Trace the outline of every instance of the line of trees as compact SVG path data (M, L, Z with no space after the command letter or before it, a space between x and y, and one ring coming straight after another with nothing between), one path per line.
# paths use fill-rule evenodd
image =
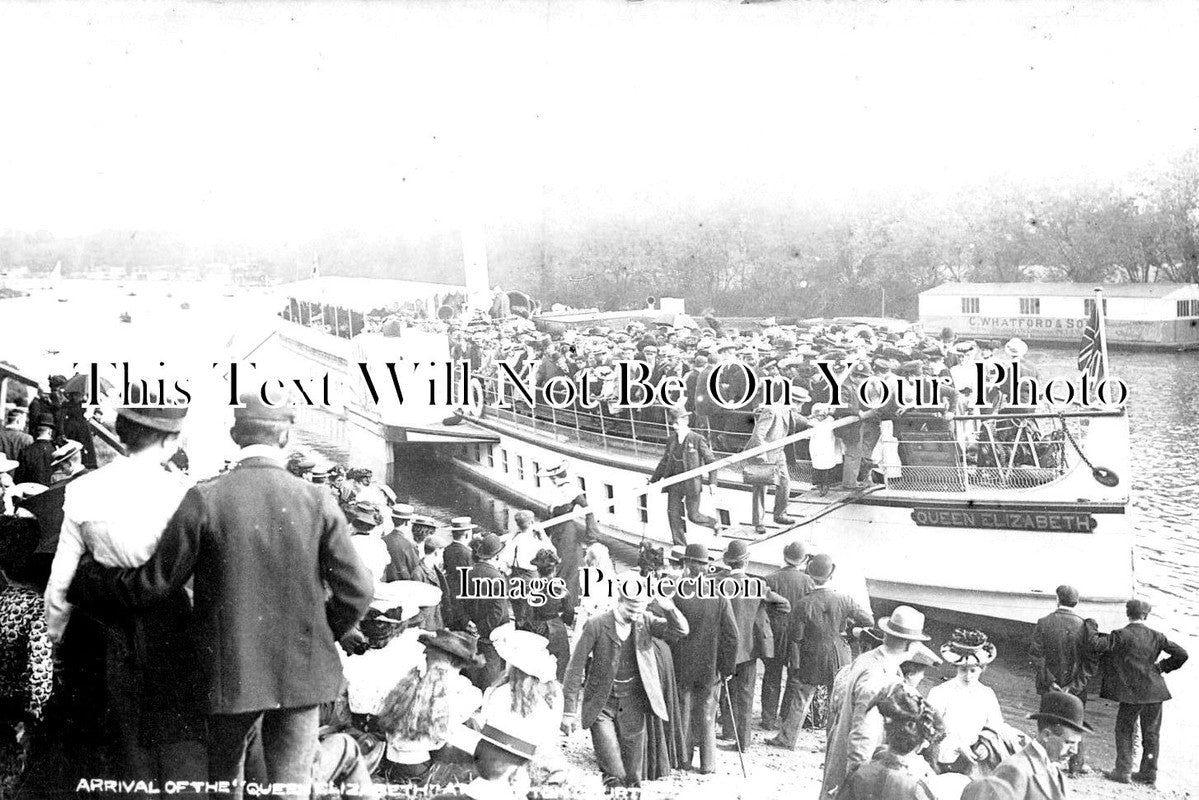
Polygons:
M1123 183L1076 185L1068 189L996 183L965 190L947 200L912 192L902 196L876 197L839 208L741 203L715 208L662 209L654 215L572 219L572 209L547 209L544 223L533 228L492 226L487 235L492 284L529 292L547 305L555 302L606 309L640 307L647 296L682 296L695 311L708 305L725 314L872 315L915 316L918 292L945 281L1156 281L1199 282L1199 151L1198 147L1160 168ZM48 272L60 260L67 275L102 266L139 270L198 268L213 261L246 262L279 281L310 275L314 252L320 255L321 273L461 283L462 249L456 234L444 233L418 240L347 233L248 256L242 245L199 246L159 232L111 231L67 240L45 233L0 235L0 270L21 266Z

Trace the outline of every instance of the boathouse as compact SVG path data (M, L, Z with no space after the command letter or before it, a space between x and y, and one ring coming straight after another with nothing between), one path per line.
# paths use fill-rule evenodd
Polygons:
M959 338L992 338L1000 340L1016 336L1031 342L1075 344L1081 340L1094 303L1096 284L1059 282L1051 283L1026 282L1022 283L946 283L919 294L919 320L926 331L950 327ZM1181 350L1199 348L1199 284L1159 283L1103 284L1106 334L1110 348Z

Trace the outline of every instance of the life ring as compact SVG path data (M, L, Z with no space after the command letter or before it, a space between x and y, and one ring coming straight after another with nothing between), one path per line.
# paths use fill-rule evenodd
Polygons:
M485 414L485 390L484 385L481 379L476 378L470 381L466 406L463 410L466 415L476 418L483 418Z

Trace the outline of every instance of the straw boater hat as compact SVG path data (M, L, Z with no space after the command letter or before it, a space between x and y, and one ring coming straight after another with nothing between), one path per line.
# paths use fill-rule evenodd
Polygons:
M991 663L997 655L997 651L994 645L990 643L986 634L981 631L973 629L955 629L951 639L940 648L941 655L947 663L957 666L981 666Z
M51 463L51 467L56 467L66 462L83 450L83 446L80 442L69 439L66 442L53 451Z
M402 609L402 619L409 619L417 615L420 609L437 606L441 601L442 593L440 588L422 581L401 580L384 583L375 583L374 598L369 607L385 613L390 612L393 617L396 609Z
M358 530L371 530L383 522L382 514L377 505L370 501L360 500L353 503L348 510L347 516L352 525Z
M20 466L20 462L10 459L5 453L0 453L0 473L10 472Z
M923 633L925 618L924 614L908 606L898 606L889 617L881 618L878 622L878 628L888 635L911 641L927 641L931 638Z
M549 681L557 678L557 659L548 652L548 640L544 637L529 631L517 631L513 623L508 622L492 631L489 637L501 659L540 681Z
M488 714L478 735L478 742L486 742L499 748L523 761L528 761L533 759L540 744L542 736L542 728L534 717L523 717L508 709L498 710Z
M414 518L415 508L411 505L403 503L395 503L391 508L391 517L393 521L397 523L406 522Z
M912 642L907 652L904 663L915 663L926 667L931 666L935 666L943 663L942 659L928 647L921 642Z
M470 531L479 527L471 521L471 517L467 516L459 516L451 519L450 526L451 533Z

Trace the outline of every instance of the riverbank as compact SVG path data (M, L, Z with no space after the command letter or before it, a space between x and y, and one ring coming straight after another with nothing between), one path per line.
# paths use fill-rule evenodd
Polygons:
M736 751L717 750L717 772L706 776L693 771L677 771L666 779L644 783L642 796L648 800L689 797L740 798L747 800L816 800L822 783L825 742L825 731L804 730L800 733L796 749L790 752L765 744L775 733L757 728L761 705L755 702L753 742L744 755L746 778L742 775ZM1112 766L1114 755L1113 729L1116 706L1103 700L1088 704L1088 718L1099 733L1086 737L1085 746L1094 771L1090 775L1068 779L1069 797L1087 800L1185 800L1199 796L1194 785L1193 755L1187 741L1174 741L1163 755L1172 766L1164 769L1157 788L1112 783L1101 774ZM1017 686L1023 679L1006 666L998 665L988 671L983 681L994 688L1001 699L1006 721L1029 733L1035 732L1035 724L1026 719L1030 707L1035 710L1035 693ZM599 786L599 772L589 734L581 730L563 742L570 768L569 785L592 789ZM932 683L928 679L921 688L926 692Z

